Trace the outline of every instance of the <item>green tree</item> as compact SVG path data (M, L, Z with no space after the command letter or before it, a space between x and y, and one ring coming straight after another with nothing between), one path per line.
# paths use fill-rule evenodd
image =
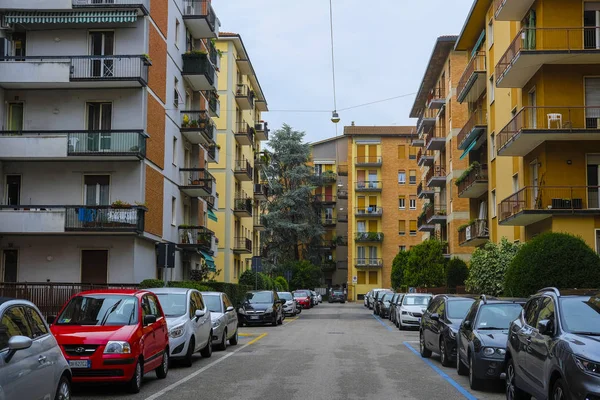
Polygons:
M446 266L446 286L451 289L456 289L456 287L464 285L466 279L467 279L469 271L467 264L461 259L455 257L449 261Z
M468 278L465 283L468 291L474 293L483 293L490 295L497 296L503 294L506 270L519 250L519 245L509 242L506 238L502 238L501 242L497 244L490 242L486 243L484 247L476 249L471 258Z
M302 260L293 264L292 269L292 277L290 281L290 286L293 290L302 289L312 289L320 285L322 276L322 272L320 268L314 265L307 260Z
M287 281L284 277L280 276L279 276L274 279L275 286L276 284L277 286L277 290L280 291L289 291L289 286Z
M404 270L406 267L409 255L409 251L400 251L395 257L392 264L391 277L391 281L393 289L399 289L404 283Z
M405 284L412 287L438 287L443 285L445 280L444 270L446 261L443 255L443 243L437 240L430 239L415 246L410 250L403 277Z
M505 294L520 297L528 296L545 287L570 288L598 288L600 284L600 257L580 238L569 234L548 232L538 236L523 245L510 264L506 272L505 289Z
M239 282L240 285L245 285L250 287L254 290L271 290L273 287L273 283L270 277L263 273L259 272L257 277L257 273L251 270L246 270L240 275Z

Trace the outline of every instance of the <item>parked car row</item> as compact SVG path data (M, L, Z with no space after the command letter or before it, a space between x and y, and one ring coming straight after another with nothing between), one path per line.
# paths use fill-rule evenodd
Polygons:
M374 314L384 318L389 318L400 330L419 327L422 316L428 306L430 301L433 296L429 294L412 293L408 294L400 293L395 293L388 289L374 289L365 296L365 306L373 310Z

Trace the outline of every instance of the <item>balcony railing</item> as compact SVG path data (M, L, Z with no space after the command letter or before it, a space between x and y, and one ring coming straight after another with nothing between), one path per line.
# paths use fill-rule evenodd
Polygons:
M445 103L446 99L446 90L444 86L439 86L431 89L427 99L427 103L428 107L434 109L439 108Z
M347 223L348 221L348 214L344 213L338 213L338 219L337 217L338 222L343 223Z
M318 177L323 185L328 185L337 182L337 174L333 172L329 171L323 171L325 172L315 174L315 177Z
M314 195L314 201L317 203L330 203L328 204L336 203L336 196L334 196L330 194L318 194Z
M435 129L431 129L425 137L425 150L430 151L440 150L444 148L446 143L446 130L444 125L436 125Z
M348 237L346 236L338 236L335 241L337 247L338 246L347 247L348 245Z
M423 213L417 217L417 229L421 231L428 231L432 232L435 231L435 226L431 224L428 223L427 218L427 213Z
M254 128L250 127L251 126L244 121L236 122L235 136L239 143L243 145L252 145L254 142Z
M477 79L477 73L481 72L482 73L486 73L486 57L485 52L479 51L472 57L464 71L460 79L457 87L458 99L461 103L467 95L468 92Z
M246 213L250 215L252 215L252 211L253 204L252 199L248 198L235 198L234 201L234 212L241 212Z
M258 183L259 184L254 184L254 196L257 197L264 198L265 200L268 198L269 194L269 186L264 184Z
M234 173L239 174L244 174L251 178L253 177L253 169L248 160L242 159L244 160L235 160L234 165Z
M210 111L212 117L217 117L217 119L220 115L220 102L219 97L216 91L217 90L212 90L207 92L208 97L209 113Z
M430 180L434 178L445 179L446 175L445 168L439 165L434 165L429 168L427 173L426 176L426 182L430 183Z
M182 129L186 129L203 130L207 129L207 125L211 123L211 119L207 110L181 110L180 113L180 126Z
M600 51L600 41L597 35L599 28L591 27L551 28L539 28L522 28L499 61L495 70L497 83L500 82L523 50L529 53L537 52L566 53L571 53L573 57L579 52Z
M265 225L265 220L264 215L255 215L253 219L253 226L256 227L264 227Z
M515 116L497 135L497 146L499 154L515 140L524 131L529 130L541 133L549 131L555 133L577 133L581 134L592 133L600 133L600 107L523 107ZM549 136L548 140L556 140L554 136ZM589 139L597 139L596 134Z
M355 214L358 216L381 216L383 212L383 208L381 207L371 206L369 207L356 207L355 210Z
M236 90L235 97L239 104L242 109L251 109L254 105L255 94L247 85L243 84L237 84Z
M365 258L359 257L355 259L355 266L358 268L379 268L383 267L383 259L379 258Z
M359 191L378 191L382 190L382 181L358 181L356 184L356 190Z
M419 134L419 139L422 139L423 134L427 132L431 127L435 125L437 117L437 110L426 108L428 109L424 109L417 121L417 131Z
M332 217L329 217L323 216L321 217L320 218L320 222L322 226L327 227L331 227L336 225L337 223L337 219Z
M478 182L487 183L488 179L488 168L487 164L481 165L478 164L470 166L470 170L468 173L458 184L458 191L459 195L464 192Z
M360 156L355 158L355 164L358 166L380 166L382 163L382 157L378 156Z
M215 182L214 176L207 170L203 168L180 168L181 181L183 186L204 186L212 192L212 186Z
M252 253L252 240L242 237L238 237L234 238L234 251L239 252L243 252Z
M356 232L355 235L355 241L358 242L382 242L384 239L384 233L382 232Z
M209 158L208 162L213 162L218 163L219 161L219 148L215 145L210 145L207 150L208 158Z
M208 54L200 52L189 52L182 55L183 65L182 74L186 76L195 76L204 77L201 79L194 79L193 84L195 90L214 90L216 71L215 66L211 63L208 57Z
M211 30L214 32L218 24L218 20L209 0L183 0L183 17L204 17L210 26Z
M203 226L186 226L182 225L178 227L180 242L179 240L179 244L188 247L198 247L202 248L206 250L211 250L214 234L214 232L210 230Z
M348 199L348 191L345 189L338 189L337 193L338 199Z
M481 244L489 239L489 231L486 219L479 219L470 223L469 225L458 231L459 241L459 245L463 245L469 242L475 245L477 245L473 242L477 241L477 244Z
M527 186L500 202L499 207L499 222L504 222L520 215L523 215L523 221L515 221L515 224L522 225L526 225L547 217L554 215L587 214L600 214L600 205L599 186Z
M348 176L348 165L346 164L342 164L344 165L338 165L337 168L337 172L339 176Z
M200 197L206 202L209 209L214 210L217 198L215 196L211 195L205 195Z
M146 211L146 207L132 206L124 208L114 208L111 206L66 206L65 231L87 231L134 232L141 233L144 229L144 220Z
M447 209L445 204L439 205L432 205L431 203L427 206L425 215L427 223L440 223L440 221L446 219Z
M459 148L463 150L474 140L476 135L483 131L487 129L487 112L482 108L478 108L472 112L470 117L457 136L457 141Z

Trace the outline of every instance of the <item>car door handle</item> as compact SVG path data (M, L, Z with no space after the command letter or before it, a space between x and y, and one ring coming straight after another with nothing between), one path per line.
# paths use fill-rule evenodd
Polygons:
M47 358L46 356L39 356L38 361L41 364L45 363L45 362Z

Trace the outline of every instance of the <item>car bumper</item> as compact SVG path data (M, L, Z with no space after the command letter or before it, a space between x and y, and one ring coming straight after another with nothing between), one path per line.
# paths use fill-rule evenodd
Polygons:
M103 355L99 356L93 356L88 358L84 357L66 357L67 362L72 361L78 361L87 360L91 361L91 368L77 368L71 367L73 382L127 382L131 380L134 374L137 357L131 354L123 355Z
M333 303L338 302L345 302L345 299L340 297L333 297L329 299L329 302Z
M269 324L273 322L276 318L276 313L267 313L269 314L246 315L238 315L238 319L245 324Z
M420 326L420 322L421 318L408 315L401 315L400 318L400 322L404 325L418 327Z
M288 307L290 308L285 308L283 309L283 313L287 316L292 316L296 314L296 308L294 307Z
M175 338L169 337L169 341L170 357L171 359L175 359L184 358L187 354L189 343L189 338L187 335L183 335L183 336Z
M505 367L505 363L503 358L489 357L479 356L481 355L475 355L473 360L474 374L475 377L481 379L500 379Z
M578 400L588 399L591 400L600 400L600 378L583 372L576 366L574 361L570 360L566 366L566 377L565 382L568 386L567 389L570 393L570 398Z
M227 324L223 323L216 327L216 329L213 325L212 331L213 333L212 338L213 342L218 341L220 341L222 338L223 333L226 325Z

